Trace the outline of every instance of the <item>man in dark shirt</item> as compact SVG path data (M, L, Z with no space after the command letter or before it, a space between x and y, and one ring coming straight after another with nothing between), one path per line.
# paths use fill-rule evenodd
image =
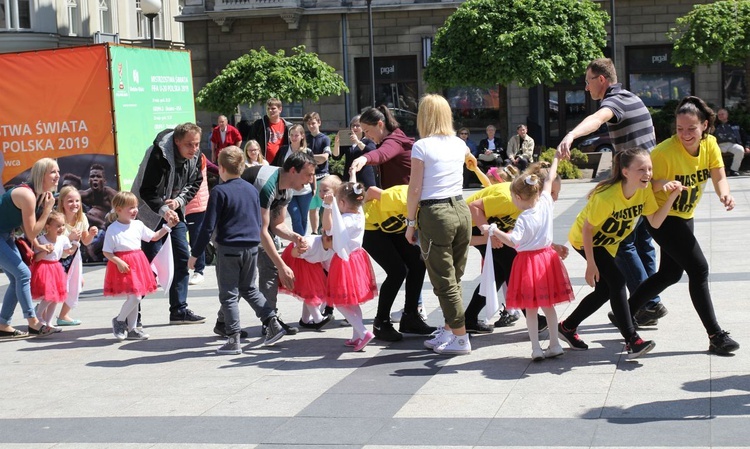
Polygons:
M727 172L727 176L735 176L739 175L740 166L746 154L750 154L750 142L742 129L737 125L729 123L729 114L727 109L722 108L717 111L718 121L715 126L713 134L716 138L722 153L730 153L733 157L732 162Z

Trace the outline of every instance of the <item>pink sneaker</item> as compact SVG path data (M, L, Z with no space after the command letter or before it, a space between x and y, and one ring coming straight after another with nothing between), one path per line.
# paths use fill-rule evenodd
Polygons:
M362 340L360 339L349 339L344 341L345 346L354 347Z
M374 338L374 334L372 332L368 331L367 331L362 339L360 339L354 347L354 351L357 352L362 351L367 344Z

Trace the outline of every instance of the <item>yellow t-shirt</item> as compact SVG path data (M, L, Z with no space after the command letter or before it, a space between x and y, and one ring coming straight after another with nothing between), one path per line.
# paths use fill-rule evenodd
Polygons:
M712 169L724 167L721 151L714 136L710 135L701 140L698 156L694 157L687 152L677 136L673 136L655 147L651 154L654 180L678 180L689 189L682 191L672 206L669 215L689 219L693 217L695 208L700 200ZM657 204L661 205L666 202L669 194L663 190L656 193Z
M408 185L399 185L388 188L382 191L380 200L369 201L364 205L365 223L365 230L380 230L386 233L401 233L405 232L406 228L405 220L407 212L407 199Z
M480 190L466 199L468 205L481 198L485 213L489 224L495 223L499 229L505 232L511 231L515 225L516 220L522 211L513 204L510 189L511 183L506 182L495 184Z
M577 216L575 221L570 230L568 238L572 246L577 249L583 249L583 243L582 229L586 219L593 227L593 247L605 247L612 256L616 255L620 242L626 238L633 230L637 224L640 217L650 215L658 211L658 206L650 183L645 189L637 189L636 193L628 200L623 194L620 181L605 190L592 195L583 209Z

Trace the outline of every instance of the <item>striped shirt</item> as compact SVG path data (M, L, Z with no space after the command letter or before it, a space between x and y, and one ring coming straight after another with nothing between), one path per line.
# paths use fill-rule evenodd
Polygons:
M651 151L656 145L656 139L651 115L641 99L636 95L622 88L622 84L617 83L610 86L601 102L600 107L610 109L613 113L613 117L607 124L610 136L616 152L632 147L640 147Z

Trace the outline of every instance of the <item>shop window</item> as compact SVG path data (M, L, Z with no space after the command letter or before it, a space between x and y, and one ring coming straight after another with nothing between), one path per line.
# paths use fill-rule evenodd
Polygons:
M484 129L491 124L496 126L505 140L506 134L503 126L507 120L505 104L507 96L507 89L500 85L489 87L457 87L448 89L444 92L444 96L449 102L453 111L454 123L455 128L464 127L472 129Z
M672 53L672 46L662 46L634 47L626 47L626 55L627 89L639 96L647 107L662 107L668 100L679 100L686 96L691 95L693 91L693 75L690 67L678 67L673 64L671 59Z
M728 109L745 106L746 102L747 94L746 72L744 67L722 64L723 106Z

